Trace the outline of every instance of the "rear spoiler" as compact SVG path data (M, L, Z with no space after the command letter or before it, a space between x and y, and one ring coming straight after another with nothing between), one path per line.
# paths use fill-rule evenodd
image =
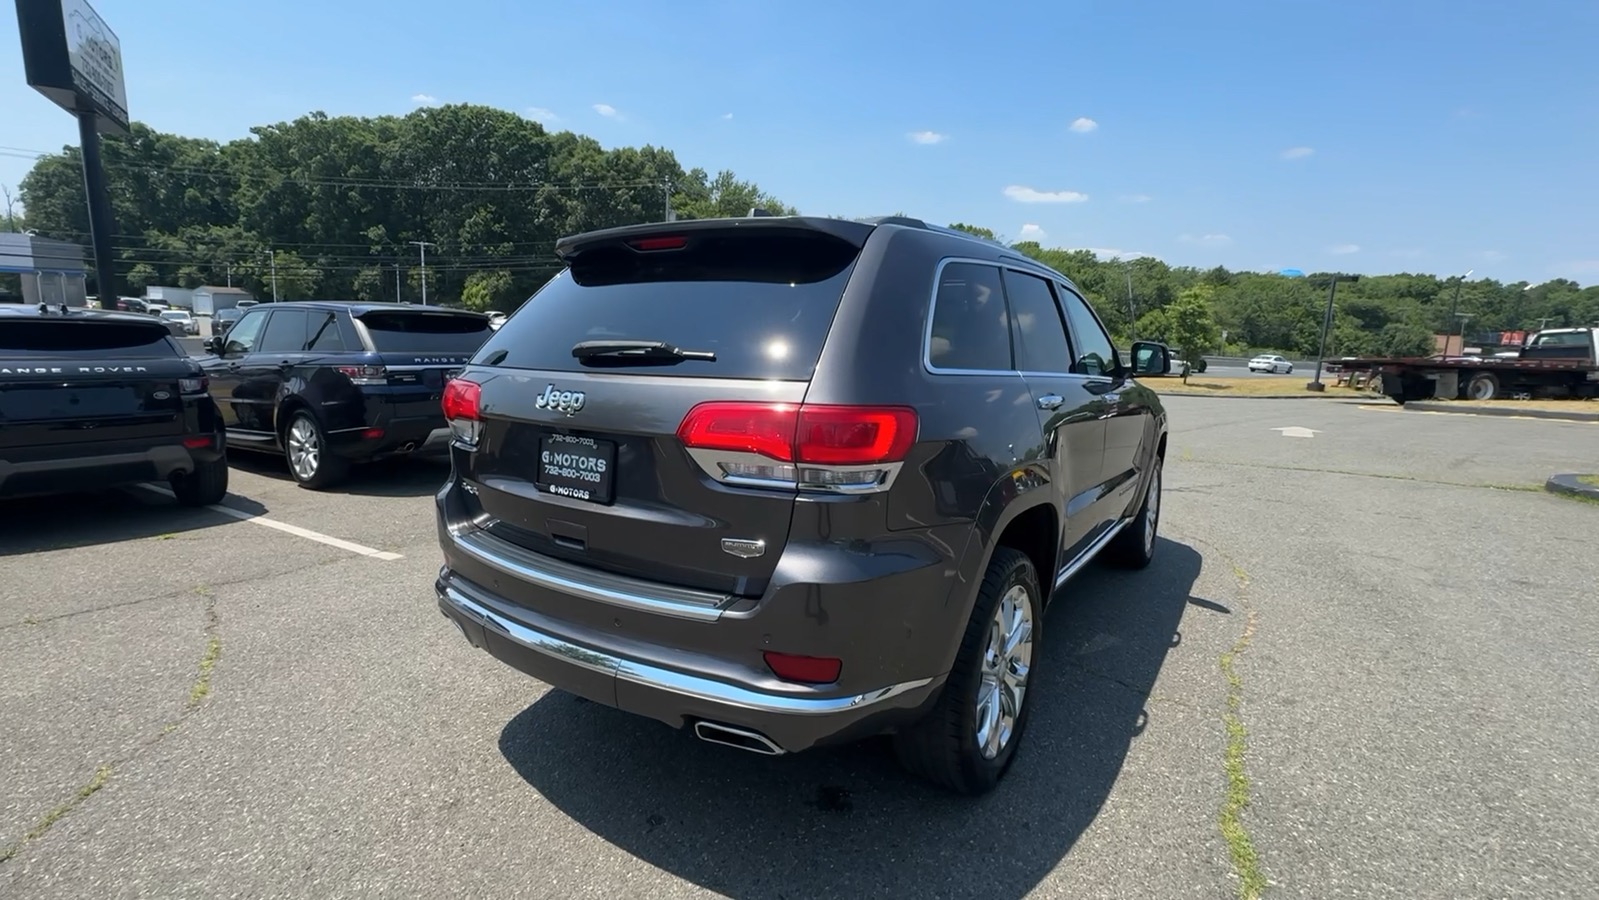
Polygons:
M686 239L714 234L804 232L828 236L860 249L879 223L820 217L755 215L750 217L685 220L642 224L598 230L566 237L556 241L555 254L566 263L588 250L606 247L631 246L635 249L672 249L676 245L671 239L677 237ZM638 247L639 242L655 243L655 247Z

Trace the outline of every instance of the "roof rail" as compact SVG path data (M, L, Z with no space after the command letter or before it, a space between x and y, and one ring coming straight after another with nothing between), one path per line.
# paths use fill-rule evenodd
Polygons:
M895 225L923 229L933 229L925 221L911 217L898 215L865 217L855 220L866 224L879 225Z

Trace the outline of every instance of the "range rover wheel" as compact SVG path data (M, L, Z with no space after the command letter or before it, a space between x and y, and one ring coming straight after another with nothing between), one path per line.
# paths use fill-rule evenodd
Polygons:
M1130 569L1143 569L1152 562L1157 541L1161 501L1163 458L1157 456L1142 505L1135 517L1111 543L1104 548L1103 560L1118 567Z
M214 461L198 463L194 472L172 476L169 484L179 504L190 507L201 507L220 503L226 494L229 482L229 468L226 457L222 456Z
M1026 702L1033 677L1032 668L1041 631L1043 601L1037 574L1029 557L1019 551L1003 546L994 551L952 670L937 703L924 719L895 736L896 752L902 764L912 772L953 791L977 796L993 789L1012 764L1026 726L1030 708Z
M301 411L294 415L285 433L284 444L289 470L297 482L310 489L321 490L342 480L348 471L348 461L329 452L325 432L309 413Z

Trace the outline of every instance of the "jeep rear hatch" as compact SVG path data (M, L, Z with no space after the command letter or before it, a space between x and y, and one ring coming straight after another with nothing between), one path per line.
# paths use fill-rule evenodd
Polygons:
M841 234L796 220L766 219L667 224L614 230L561 242L571 267L548 283L484 345L465 375L478 420L468 428L478 442L464 476L478 485L479 520L495 536L531 550L602 570L684 587L746 595L760 595L781 555L796 497L794 450L798 412L869 226L839 222Z
M198 368L172 342L163 321L131 322L78 313L70 317L7 318L0 321L0 448L181 437L185 430L182 412L183 395L204 393L205 387Z

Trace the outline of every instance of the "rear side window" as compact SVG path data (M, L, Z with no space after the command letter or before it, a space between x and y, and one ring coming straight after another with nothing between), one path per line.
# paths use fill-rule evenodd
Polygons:
M929 347L929 361L934 368L944 370L973 370L1008 371L1014 369L1004 289L999 268L991 265L968 263L951 263L942 269L936 294Z
M715 360L642 360L621 370L698 377L804 380L811 378L859 251L853 244L807 231L733 235L698 234L682 249L639 251L623 246L589 249L536 294L485 343L480 359L505 351L497 366L565 371L619 371L586 366L571 355L576 343L601 341L661 341L685 351L714 352Z
M492 332L487 317L446 313L408 311L373 311L360 316L360 320L366 327L378 352L400 352L469 354L477 351Z
M0 320L0 357L30 359L95 359L170 358L182 355L170 341L166 326L154 328L142 323L123 323L88 319L66 320Z

